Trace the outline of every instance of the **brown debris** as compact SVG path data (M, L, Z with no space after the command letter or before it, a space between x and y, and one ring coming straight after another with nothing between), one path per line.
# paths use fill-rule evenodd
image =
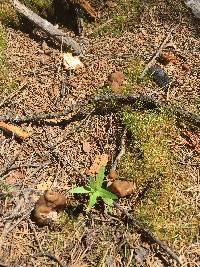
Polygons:
M33 212L33 216L34 220L38 225L42 226L47 225L51 223L53 219L53 213L64 209L66 205L66 198L65 196L53 191L49 190L47 190L39 199L36 203L35 208Z
M177 58L173 53L167 52L162 52L159 56L158 61L164 65L166 65L171 62L171 63L176 64L178 63L178 59Z
M28 138L32 135L31 134L23 130L17 126L13 125L9 123L6 123L2 121L0 121L0 129L4 130L5 131L10 133L14 133L17 137L23 140Z
M113 193L120 197L124 197L136 192L136 187L134 183L129 181L118 180L114 181L109 187L109 190Z
M86 153L89 153L91 150L91 146L89 142L85 141L83 141L82 144L83 151Z
M189 64L184 63L182 66L182 69L187 72L190 72L190 68Z

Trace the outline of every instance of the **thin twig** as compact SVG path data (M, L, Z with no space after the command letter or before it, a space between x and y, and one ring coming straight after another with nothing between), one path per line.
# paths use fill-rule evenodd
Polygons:
M82 49L78 43L73 39L65 34L60 30L58 29L52 24L46 20L42 18L17 0L12 0L13 5L18 12L24 16L30 21L39 27L49 35L59 42L62 43L63 43L64 46L69 47L75 52L78 54L80 54L83 52Z
M112 170L116 170L117 165L121 158L125 153L125 140L127 132L127 129L124 129L121 140L120 149L120 151L115 160L112 166Z
M11 161L9 162L8 163L4 168L4 169L0 174L0 181L2 180L4 176L10 169L15 162L16 161L23 150L25 144L24 141L21 145L19 150Z
M115 207L123 212L127 217L127 218L131 219L131 220L136 228L140 231L147 235L149 239L153 241L154 243L158 244L160 248L172 258L179 264L181 264L181 262L178 255L174 252L165 244L161 241L156 238L152 232L146 229L144 225L135 218L124 208L116 202L113 203L114 207Z
M165 45L168 41L174 31L176 31L177 27L178 28L180 24L179 22L176 26L172 27L168 34L167 35L164 39L160 46L159 47L157 51L152 57L148 63L145 67L143 71L140 76L140 79L143 79L144 76L155 60L159 55L163 49Z

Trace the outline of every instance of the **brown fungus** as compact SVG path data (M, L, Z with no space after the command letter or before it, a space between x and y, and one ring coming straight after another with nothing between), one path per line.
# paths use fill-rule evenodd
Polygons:
M37 224L41 226L47 225L53 222L54 218L55 218L56 212L64 209L66 205L66 197L63 195L59 193L49 190L48 190L43 193L45 194L41 196L36 203L33 212L33 218L36 223Z

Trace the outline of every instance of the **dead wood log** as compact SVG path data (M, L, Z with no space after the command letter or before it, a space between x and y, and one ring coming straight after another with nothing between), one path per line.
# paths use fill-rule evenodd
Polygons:
M52 37L60 43L65 47L71 48L76 54L80 54L83 52L82 49L78 43L70 37L66 36L66 34L60 30L53 26L53 24L42 18L38 15L29 9L24 5L22 4L17 0L12 0L13 5L19 13L26 17L27 19L36 25L40 28L50 36Z
M118 95L110 94L103 96L94 96L82 101L76 103L60 113L48 113L50 114L43 113L37 114L30 116L25 116L20 118L18 117L13 117L5 115L0 116L0 121L8 121L16 123L31 122L36 122L51 119L59 119L68 115L73 112L75 112L80 108L88 105L95 104L103 102L107 102L116 101L120 105L126 104L131 105L137 102L139 102L145 106L154 109L158 109L162 108L170 112L180 118L200 128L200 116L193 113L187 111L180 107L177 107L165 101L166 102L156 99L155 97L142 94L134 95L135 94L125 95Z

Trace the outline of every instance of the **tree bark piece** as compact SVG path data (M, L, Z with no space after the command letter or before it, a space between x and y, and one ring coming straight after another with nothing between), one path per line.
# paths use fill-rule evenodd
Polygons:
M22 4L17 0L12 0L12 2L17 11L24 16L30 21L36 25L53 38L60 43L65 47L70 47L76 54L80 54L83 52L82 49L78 43L70 37L66 36L66 34L60 30L53 26L53 24L42 18L38 15L29 9L24 5Z

